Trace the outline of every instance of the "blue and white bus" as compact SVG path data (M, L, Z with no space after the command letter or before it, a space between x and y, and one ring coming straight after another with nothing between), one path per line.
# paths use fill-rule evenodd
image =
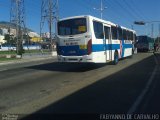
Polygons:
M134 47L133 43L135 40L136 32L132 30L115 24L111 22L107 21L106 21L92 16L86 15L88 16L76 16L63 19L59 20L57 26L57 49L58 61L63 62L83 62L100 63L104 63L113 61L116 65L118 63L119 59L130 56L132 56Z

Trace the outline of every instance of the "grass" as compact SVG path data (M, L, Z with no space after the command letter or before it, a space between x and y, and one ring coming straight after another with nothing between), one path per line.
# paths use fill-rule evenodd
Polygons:
M15 58L0 58L0 62L6 61L17 60L19 59Z
M12 54L10 55L16 54L16 51L0 51L0 55L1 55Z

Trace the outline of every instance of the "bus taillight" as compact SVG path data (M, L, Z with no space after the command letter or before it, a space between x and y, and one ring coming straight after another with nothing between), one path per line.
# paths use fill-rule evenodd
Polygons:
M92 52L92 40L91 38L88 42L87 47L87 52L89 56Z

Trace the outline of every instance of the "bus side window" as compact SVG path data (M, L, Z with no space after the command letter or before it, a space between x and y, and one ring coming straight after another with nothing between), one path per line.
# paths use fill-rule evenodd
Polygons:
M105 34L105 39L109 39L110 32L110 28L106 26L104 26Z
M0 44L0 48L1 50L1 46Z
M134 41L137 42L138 42L138 39L135 33L134 36Z
M112 36L112 40L115 39L113 40L117 40L117 27L112 26L111 28Z
M128 38L127 36L128 39L126 40L130 40L130 31L127 31Z
M123 39L126 40L127 40L127 32L124 28L123 30Z
M133 43L134 39L134 35L132 31L131 33L131 40Z
M129 35L129 40L133 41L133 34L130 30Z
M122 29L121 28L118 28L118 39L121 40L123 39L123 37L122 34L123 36Z
M104 39L103 28L103 24L99 22L93 21L94 30L95 36L97 39Z

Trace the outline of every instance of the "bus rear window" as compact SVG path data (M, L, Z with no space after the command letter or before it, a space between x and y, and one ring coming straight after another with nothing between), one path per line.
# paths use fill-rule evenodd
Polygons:
M72 35L81 34L87 32L86 18L74 18L76 19L71 19L58 22L58 35Z

